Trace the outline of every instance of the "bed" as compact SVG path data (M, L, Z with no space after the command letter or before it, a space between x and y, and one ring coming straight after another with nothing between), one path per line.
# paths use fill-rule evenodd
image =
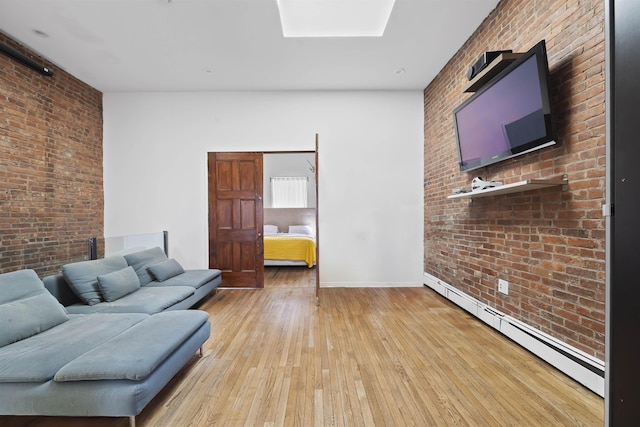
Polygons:
M279 233L276 226L269 225L265 225L264 234L264 266L306 266L311 269L315 264L316 260L316 240L312 229L308 226L289 226L288 233Z

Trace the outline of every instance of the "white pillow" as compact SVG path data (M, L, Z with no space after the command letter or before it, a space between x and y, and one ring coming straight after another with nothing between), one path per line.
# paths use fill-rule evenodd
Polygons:
M288 231L289 234L298 234L313 235L314 233L311 227L307 225L290 225Z
M265 223L264 228L264 235L278 234L278 226L274 225L266 225Z

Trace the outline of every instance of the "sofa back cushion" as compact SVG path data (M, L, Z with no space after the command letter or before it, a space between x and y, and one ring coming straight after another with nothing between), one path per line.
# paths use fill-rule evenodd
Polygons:
M42 280L45 287L64 307L79 303L84 304L76 294L70 287L68 283L61 272L54 275L45 276Z
M155 279L160 282L184 273L185 273L184 268L174 259L172 258L150 266L149 265L148 270Z
M97 276L106 274L126 268L127 264L124 258L120 256L114 256L101 259L79 262L63 265L62 272L71 289L75 292L82 301L89 305L94 305L103 301L103 298L99 288Z
M159 263L168 259L162 248L157 247L152 248L124 255L127 264L133 268L138 276L142 287L148 284L155 279L149 274L148 267Z
M140 288L140 282L138 277L133 268L129 266L121 270L98 276L98 281L99 287L103 296L106 301L111 302L116 300Z
M44 287L42 282L33 270L21 270L0 275L0 329L0 347L19 341L49 329L70 319L64 308Z

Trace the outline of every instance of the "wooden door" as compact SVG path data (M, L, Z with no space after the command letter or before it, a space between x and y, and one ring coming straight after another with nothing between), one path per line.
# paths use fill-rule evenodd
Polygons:
M222 270L222 287L237 287L260 288L264 287L264 254L262 237L263 219L263 188L262 153L208 153L209 232L209 267Z

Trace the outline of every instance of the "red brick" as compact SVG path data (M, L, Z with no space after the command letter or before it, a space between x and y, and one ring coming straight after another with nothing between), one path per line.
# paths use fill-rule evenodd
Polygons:
M424 270L491 305L599 358L604 359L604 286L605 224L601 212L605 192L604 33L604 3L582 0L533 2L525 0L509 0L501 2L424 91L424 171L425 236L433 236L425 250ZM554 109L558 145L531 153L466 174L459 172L452 112L468 95L462 93L466 81L465 70L485 50L509 48L522 53L543 38L547 41L551 78L552 105ZM445 196L457 187L469 187L473 175L508 183L530 178L565 176L570 180L567 192L558 188L472 200L447 200ZM504 278L515 283L506 299L496 292L498 278Z
M2 182L0 193L0 229L3 233L0 248L0 273L25 268L33 268L41 277L58 272L63 263L87 259L88 238L103 239L102 118L102 94L55 66L53 77L43 76L6 56L0 55L0 178ZM44 60L0 33L0 41L46 65Z

